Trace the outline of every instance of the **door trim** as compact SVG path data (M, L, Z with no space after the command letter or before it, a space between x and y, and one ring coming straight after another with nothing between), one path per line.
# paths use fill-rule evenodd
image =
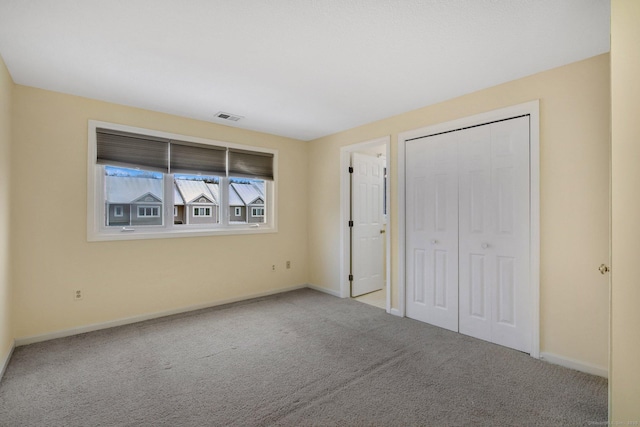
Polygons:
M400 133L398 137L398 251L399 258L398 269L398 314L406 317L406 193L406 168L405 164L406 146L406 141L414 138L432 135L524 115L530 115L530 284L531 356L535 358L540 358L540 182L539 99L529 102L429 126Z
M390 225L392 216L390 201L391 173L391 140L390 136L384 136L379 138L349 145L340 148L340 229L340 298L346 298L350 297L350 283L348 279L350 267L350 244L348 223L350 215L350 198L351 194L350 183L350 178L348 170L350 163L350 159L351 153L364 149L381 145L385 145L386 149L386 164L387 172L386 201L387 222L385 243L386 283L386 312L391 313L391 233L392 231Z

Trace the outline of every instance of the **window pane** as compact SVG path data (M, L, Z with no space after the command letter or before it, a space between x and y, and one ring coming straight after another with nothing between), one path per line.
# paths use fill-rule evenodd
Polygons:
M174 210L178 211L174 218L174 224L218 224L220 221L220 177L200 175L174 174Z
M162 213L164 188L163 181L163 173L109 166L105 166L105 191L104 195L105 205L105 226L125 226L163 225Z
M265 181L261 180L237 178L230 178L229 193L229 201L230 223L265 223L267 219L266 202Z

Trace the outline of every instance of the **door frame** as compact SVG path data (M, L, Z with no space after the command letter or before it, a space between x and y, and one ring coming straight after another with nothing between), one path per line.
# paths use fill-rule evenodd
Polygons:
M405 163L406 147L406 141L418 137L434 135L439 133L457 130L524 115L530 115L530 194L530 293L531 357L540 358L540 164L539 99L529 102L424 127L400 133L398 137L398 250L399 254L398 273L398 315L406 316L406 186L406 167Z
M350 268L350 258L351 252L349 220L350 216L351 192L351 184L349 170L351 153L372 147L384 145L385 147L387 182L385 193L387 218L386 219L385 258L386 270L385 274L386 288L386 312L390 314L391 290L391 212L390 197L391 179L390 166L391 150L390 135L341 147L340 152L340 246L340 298L350 298L350 283L348 279Z

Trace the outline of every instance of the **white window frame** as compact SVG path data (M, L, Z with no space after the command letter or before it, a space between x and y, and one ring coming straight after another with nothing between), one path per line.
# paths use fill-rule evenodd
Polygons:
M236 206L234 209L234 216L239 217L237 216L242 216L242 208Z
M114 206L114 217L124 217L124 207L121 205L118 205Z
M173 207L173 217L176 218L174 217L178 216L178 208L175 204Z
M88 120L87 221L87 241L131 240L199 236L234 235L274 233L278 231L277 197L278 179L278 150L182 135L93 120ZM175 225L173 221L164 220L162 225L110 226L105 225L105 208L104 191L105 179L104 166L96 164L97 145L96 128L104 128L126 132L142 134L162 138L189 141L196 143L273 154L273 164L274 180L265 182L265 223L232 223L228 202L229 177L220 177L220 195L221 201L219 222L204 224ZM163 215L169 219L174 207L173 174L164 174Z
M193 212L193 216L196 217L211 217L212 215L211 211L211 207L192 206ZM206 213L202 213L199 213L203 211ZM208 211L208 215L206 212Z
M137 214L138 218L158 218L160 217L160 213L161 207L157 206L143 205L137 205ZM147 208L151 210L151 214L147 216L146 212ZM156 211L156 213L153 212Z
M251 217L264 217L264 207L251 207ZM255 214L256 210L261 210L262 212L262 214Z

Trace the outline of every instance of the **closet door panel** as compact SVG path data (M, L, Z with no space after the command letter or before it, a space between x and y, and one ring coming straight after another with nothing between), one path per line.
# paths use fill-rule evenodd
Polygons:
M523 117L459 131L459 159L460 171L459 204L459 253L460 261L459 280L460 309L459 332L523 351L529 351L530 346L529 305L529 142L528 118Z
M454 331L458 331L458 202L457 137L456 133L441 135L408 142L406 146L406 158L407 166L406 185L407 261L406 288L407 316L419 320Z
M459 136L459 257L459 332L478 338L491 341L492 307L492 293L495 280L494 261L492 250L488 243L491 239L493 214L491 203L491 137L490 126L482 126L457 132Z
M529 151L529 117L523 117L491 124L491 158L492 202L495 220L492 226L491 243L494 260L492 261L495 278L492 306L492 342L526 352L530 352L531 345L530 294L530 194Z

